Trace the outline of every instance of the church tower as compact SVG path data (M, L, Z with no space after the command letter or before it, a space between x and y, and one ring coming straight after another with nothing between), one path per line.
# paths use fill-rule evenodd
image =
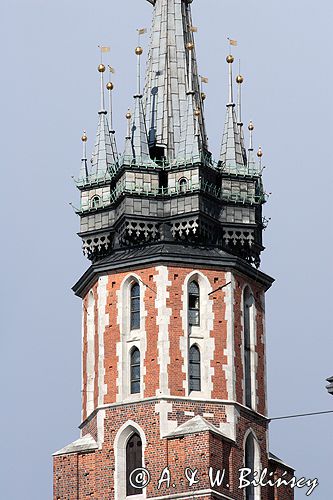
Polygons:
M74 287L75 294L82 299L82 378L82 409L81 438L54 454L54 500L196 499L263 500L292 500L291 488L240 483L240 470L250 469L247 479L252 482L258 472L266 469L267 479L293 476L293 470L269 452L266 383L265 293L274 280L259 270L264 222L262 212L265 196L262 179L262 149L254 153L252 121L249 125L250 145L246 148L241 113L241 88L244 77L233 75L234 57L229 53L226 62L226 84L229 88L224 129L221 123L221 150L215 161L209 149L205 123L205 96L199 76L191 11L192 0L147 0L152 4L153 18L145 82L142 91L140 77L142 47L134 49L138 62L138 78L132 106L126 115L128 125L124 148L120 149L113 126L112 111L113 83L106 82L104 65L100 64L101 97L97 135L91 161L87 161L87 135L82 135L83 149L82 169L77 184L81 198L79 211L83 251L92 264ZM235 81L238 87L238 99L234 98ZM215 107L223 109L224 103L217 102Z

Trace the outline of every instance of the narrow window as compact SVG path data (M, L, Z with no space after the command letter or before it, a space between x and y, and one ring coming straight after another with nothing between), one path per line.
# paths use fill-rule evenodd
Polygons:
M135 348L131 351L130 363L131 385L131 394L136 394L140 393L141 368L140 367L140 353L139 349Z
M135 474L131 477L132 472L139 468L142 468L143 461L142 456L142 443L141 439L139 435L134 433L128 442L126 448L126 495L129 496L142 494L142 488L136 488L131 484L135 484ZM130 478L133 480L130 482Z
M251 470L251 474L246 478L250 481L254 479L255 459L255 446L254 439L251 433L246 440L245 449L245 467ZM254 491L254 487L251 483L246 489L246 500L255 500Z
M198 283L196 281L192 281L189 285L188 307L189 311L189 326L199 326L200 322L200 291Z
M185 179L184 177L179 180L179 188L180 192L184 192L183 193L187 191L188 182L186 178Z
M92 198L91 203L92 208L96 209L100 207L101 205L101 201L100 197L96 195Z
M252 408L252 391L253 387L252 376L252 371L251 367L252 363L252 357L251 344L252 330L251 325L252 313L251 309L253 306L253 302L251 293L249 288L247 287L244 292L244 298L243 302L244 306L244 365L245 387L245 403L248 407Z
M195 345L190 348L189 355L189 392L196 391L201 391L201 365L200 352L198 347Z
M134 282L131 287L131 306L130 304L131 312L131 316L130 320L131 326L131 330L140 329L140 287L138 283Z

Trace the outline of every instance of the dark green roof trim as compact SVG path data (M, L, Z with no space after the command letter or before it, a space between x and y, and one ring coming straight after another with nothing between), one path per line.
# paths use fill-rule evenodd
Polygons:
M164 264L192 268L205 267L222 270L233 270L243 274L264 286L265 290L269 289L273 283L274 279L248 264L243 260L220 249L209 247L197 247L183 244L161 243L145 246L141 246L124 249L114 250L111 255L91 265L88 269L73 287L73 290L76 295L82 298L100 276L117 272L132 271L139 268Z

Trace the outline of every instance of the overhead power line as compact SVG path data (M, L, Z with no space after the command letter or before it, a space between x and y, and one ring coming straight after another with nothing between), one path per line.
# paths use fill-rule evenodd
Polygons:
M329 411L316 412L301 414L290 415L286 416L274 417L269 419L270 421L287 419L296 418L306 417L311 416L321 415L333 413L333 410L329 410Z

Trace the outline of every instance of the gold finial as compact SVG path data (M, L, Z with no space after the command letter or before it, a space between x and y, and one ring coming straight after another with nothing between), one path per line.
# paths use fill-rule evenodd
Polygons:
M202 92L201 95L201 97L203 101L206 100L207 96L205 92Z
M242 84L244 82L244 78L240 73L236 78L236 83L238 84Z
M261 147L259 147L259 149L257 153L258 158L262 158L263 156L263 152Z
M112 90L114 89L114 84L112 82L108 82L106 85L107 90L111 91Z
M228 64L232 64L234 62L234 58L231 54L227 56L226 60Z
M139 56L141 56L143 53L143 48L141 46L137 46L135 49L135 54Z
M101 73L104 73L106 68L105 69L105 65L104 64L100 64L98 67L98 71Z
M196 108L194 112L195 117L196 117L198 118L201 114L201 112L199 108Z
M126 114L126 119L129 120L132 118L132 115L130 111L129 110Z
M254 129L254 125L252 121L251 120L248 126L248 130L250 131L253 131Z
M192 51L194 48L194 44L193 42L189 42L186 44L186 48L190 51Z
M81 138L82 142L87 142L88 138L86 134L86 131L84 131L82 136Z

